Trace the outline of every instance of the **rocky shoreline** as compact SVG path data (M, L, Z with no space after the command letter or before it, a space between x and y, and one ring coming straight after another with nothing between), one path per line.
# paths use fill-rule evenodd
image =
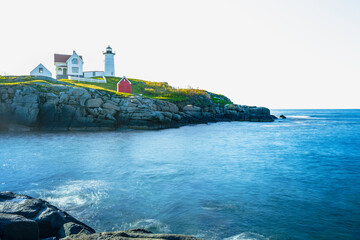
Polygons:
M44 200L30 197L25 195L8 192L0 192L0 240L18 240L59 239L80 239L84 240L103 239L120 239L124 240L137 239L152 239L175 240L196 240L199 239L191 236L173 234L156 234L144 229L136 229L125 231L95 233L95 230Z
M174 103L167 101L136 96L124 97L110 92L87 88L41 83L23 85L0 85L0 130L24 130L31 131L35 130L54 131L91 131L125 129L161 129L179 127L183 125L224 121L242 121L269 122L274 121L268 108L262 107L253 107L231 104L223 105L217 104L208 99L202 99L202 105Z

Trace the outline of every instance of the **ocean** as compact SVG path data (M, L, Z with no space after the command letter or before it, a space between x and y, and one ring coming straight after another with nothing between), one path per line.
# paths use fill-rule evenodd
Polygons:
M360 110L273 110L272 114L278 115L283 114L289 118L269 123L241 122L224 122L186 126L181 128L152 131L80 132L53 133L49 132L0 133L0 190L20 193L47 200L92 227L98 232L142 228L155 232L189 234L200 238L217 240L221 239L232 240L259 239L279 240L292 239L297 240L320 239L360 239Z

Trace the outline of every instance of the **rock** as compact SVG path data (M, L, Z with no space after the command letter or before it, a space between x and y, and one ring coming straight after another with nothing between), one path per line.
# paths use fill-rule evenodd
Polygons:
M8 88L8 90L7 90L9 94L14 94L14 92L15 92L13 88Z
M39 227L40 233L40 237L44 238L47 237L51 237L56 236L58 232L62 226L65 222L61 213L52 208L47 208L38 216L37 220Z
M86 103L87 100L91 98L91 96L87 91L85 94L80 97L80 106L84 107Z
M61 91L60 96L59 102L65 104L63 103L67 103L69 99L69 95L64 92L62 92Z
M50 104L54 104L56 105L59 101L59 97L53 93L47 93L43 94L43 98L44 96L46 100L46 103Z
M82 95L86 93L88 93L88 91L86 89L77 87L74 87L70 89L69 92L70 95L73 96L77 97Z
M275 115L271 115L271 118L274 120L278 119Z
M70 222L63 224L59 231L58 232L57 237L59 238L63 238L67 236L69 236L73 234L90 234L94 233L90 231L89 230L84 228L83 226L76 223Z
M173 114L173 119L176 121L180 121L181 120L181 116L178 114Z
M103 105L103 108L112 109L110 110L120 111L120 107L115 105L116 104L114 104L107 102Z
M280 115L279 118L284 119L286 119L286 116L282 115Z
M136 239L141 240L147 240L151 239L162 240L199 240L201 239L190 236L177 234L154 234L148 231L139 229L135 229L135 230L124 231L108 232L97 233L89 235L79 234L71 235L63 239L66 240L73 240L77 239L82 240L95 240L99 239L106 240L132 240Z
M39 113L39 119L40 127L43 128L47 128L52 125L53 122L55 118L55 113L57 108L55 104L47 104L49 103L41 105Z
M37 215L43 207L43 203L40 201L42 200L25 198L20 198L17 196L10 200L14 200L12 201L5 201L0 204L0 212L2 213L11 214L22 215L23 217L31 219L36 217ZM1 202L1 197L0 200Z
M39 232L38 225L35 221L31 220L19 215L12 214L8 214L0 213L0 239L9 240L35 240L39 239Z
M54 206L43 200L39 199L35 199L25 195L16 194L9 192L0 192L0 213L3 214L12 216L19 216L17 219L22 222L26 221L30 221L32 225L36 224L37 234L38 238L31 238L31 239L55 237L65 234L68 232L73 232L78 231L78 233L96 233L93 229L77 220L65 212L60 210ZM1 227L4 224L0 224ZM73 224L66 224L71 223Z
M190 105L186 105L183 109L183 111L191 111L200 112L201 110L201 108L196 106Z
M86 107L92 108L96 108L100 107L103 103L102 99L101 98L97 98L95 99L88 99L88 101L86 103Z
M9 96L8 93L2 93L1 95L1 99L4 100L6 100L8 97Z
M16 123L23 124L27 126L33 126L36 124L38 116L39 110L38 106L39 105L35 104L30 106L26 106L16 105L16 107L14 113L14 119Z
M38 99L39 99L38 95L34 94L27 94L29 95L25 95L22 99L22 102L27 103L38 103Z

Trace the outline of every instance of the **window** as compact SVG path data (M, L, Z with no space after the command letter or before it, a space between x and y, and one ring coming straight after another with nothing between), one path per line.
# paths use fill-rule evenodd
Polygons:
M43 68L39 68L39 73L43 73Z
M72 67L72 72L74 73L78 73L79 72L79 68L77 67Z
M72 60L72 64L78 64L78 59L74 58Z
M95 72L93 72L93 76L95 76Z
M62 69L60 68L58 68L58 71L62 71Z

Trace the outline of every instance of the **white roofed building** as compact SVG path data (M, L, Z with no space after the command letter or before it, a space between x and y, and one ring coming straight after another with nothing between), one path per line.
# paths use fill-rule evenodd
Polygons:
M39 76L48 77L52 77L52 73L42 64L40 63L38 66L33 69L30 73L31 76Z
M66 79L70 76L79 77L83 77L83 66L84 62L82 58L82 56L79 56L74 50L72 55L56 54L54 54L54 63L56 67L56 78L58 79L62 79L60 78Z

